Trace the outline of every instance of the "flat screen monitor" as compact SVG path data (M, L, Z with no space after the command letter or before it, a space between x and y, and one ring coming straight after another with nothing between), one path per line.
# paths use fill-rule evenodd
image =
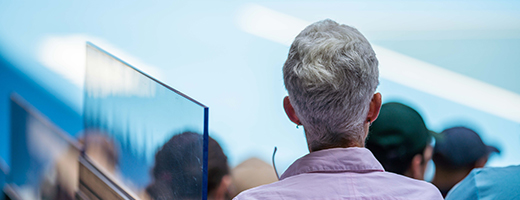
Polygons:
M87 43L86 71L84 93L84 118L85 136L92 136L92 142L86 141L85 146L86 156L111 177L116 177L120 183L142 198L163 199L206 199L207 193L207 152L208 130L208 107L151 77L118 58L91 43ZM89 151L90 146L96 146L93 151ZM199 81L194 79L194 84Z
M10 128L10 143L11 163L4 190L11 199L25 199L29 200L48 199L69 199L74 198L78 185L78 158L80 154L80 149L78 144L66 133L56 126L42 114L17 94L12 94L10 100L10 115L11 119Z

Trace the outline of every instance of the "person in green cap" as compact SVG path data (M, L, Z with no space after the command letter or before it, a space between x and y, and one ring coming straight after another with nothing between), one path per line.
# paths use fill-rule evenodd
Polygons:
M394 102L382 104L379 118L375 120L370 128L366 146L382 164L386 171L404 175L416 179L423 180L427 164L431 160L433 148L430 144L431 139L431 135L419 113L410 107L399 103Z

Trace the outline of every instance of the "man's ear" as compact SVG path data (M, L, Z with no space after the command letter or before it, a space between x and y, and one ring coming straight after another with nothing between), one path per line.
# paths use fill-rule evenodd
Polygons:
M366 121L368 122L372 122L376 120L380 112L380 110L382 103L382 97L380 93L376 93L374 94L369 106L369 110Z
M423 155L419 154L416 154L412 159L412 160L409 167L409 173L408 175L412 178L420 180L424 180L424 173L425 173L423 164Z
M483 168L487 162L488 160L488 156L483 156L483 157L477 160L475 164L475 168Z
M284 109L288 117L291 121L297 125L301 125L301 124L300 120L296 114L296 113L290 101L288 96L286 96L283 101L283 103Z
M230 175L227 175L223 176L220 183L216 189L212 194L213 196L210 197L208 196L208 199L217 200L225 200L228 192L228 188L229 188L232 182L232 177L231 179ZM207 194L209 195L211 194Z

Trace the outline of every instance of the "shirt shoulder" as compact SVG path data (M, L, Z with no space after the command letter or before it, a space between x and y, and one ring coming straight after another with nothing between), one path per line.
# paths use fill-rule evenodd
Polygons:
M520 166L510 166L508 167L493 167L477 169L472 170L470 174L453 188L447 195L446 199L516 199L520 199L520 190L518 190L518 185L520 185Z
M437 199L441 200L444 199L441 194L437 187L431 183L423 180L419 180L411 178L401 175L389 172L382 172L388 177L386 180L386 184L393 189L398 191L407 199L414 199L418 198L423 199L429 199L433 200Z
M394 199L417 199L442 200L442 196L436 187L430 183L413 179L399 175L387 172L373 172L369 173L314 173L297 175L271 184L262 186L245 191L241 193L235 198L236 200L249 199L282 199L286 200L293 199L365 199L376 200L383 199L387 200Z
M277 182L253 188L247 190L242 192L234 198L232 199L235 200L246 200L275 199L287 199L280 196L278 190L282 188L283 190L283 185L279 185L280 181ZM278 195L278 198L274 197Z

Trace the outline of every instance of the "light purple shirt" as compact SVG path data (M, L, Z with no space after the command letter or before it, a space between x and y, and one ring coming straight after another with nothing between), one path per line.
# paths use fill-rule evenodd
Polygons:
M384 171L382 166L368 149L364 148L333 148L310 153L297 160L287 169L278 182L254 188L241 193L233 200L266 199L282 199L287 200L316 199L340 199L345 200L349 199L370 200L397 199L401 200L410 199L421 199L430 200L443 199L440 193L436 187L428 182L417 180L400 175Z

